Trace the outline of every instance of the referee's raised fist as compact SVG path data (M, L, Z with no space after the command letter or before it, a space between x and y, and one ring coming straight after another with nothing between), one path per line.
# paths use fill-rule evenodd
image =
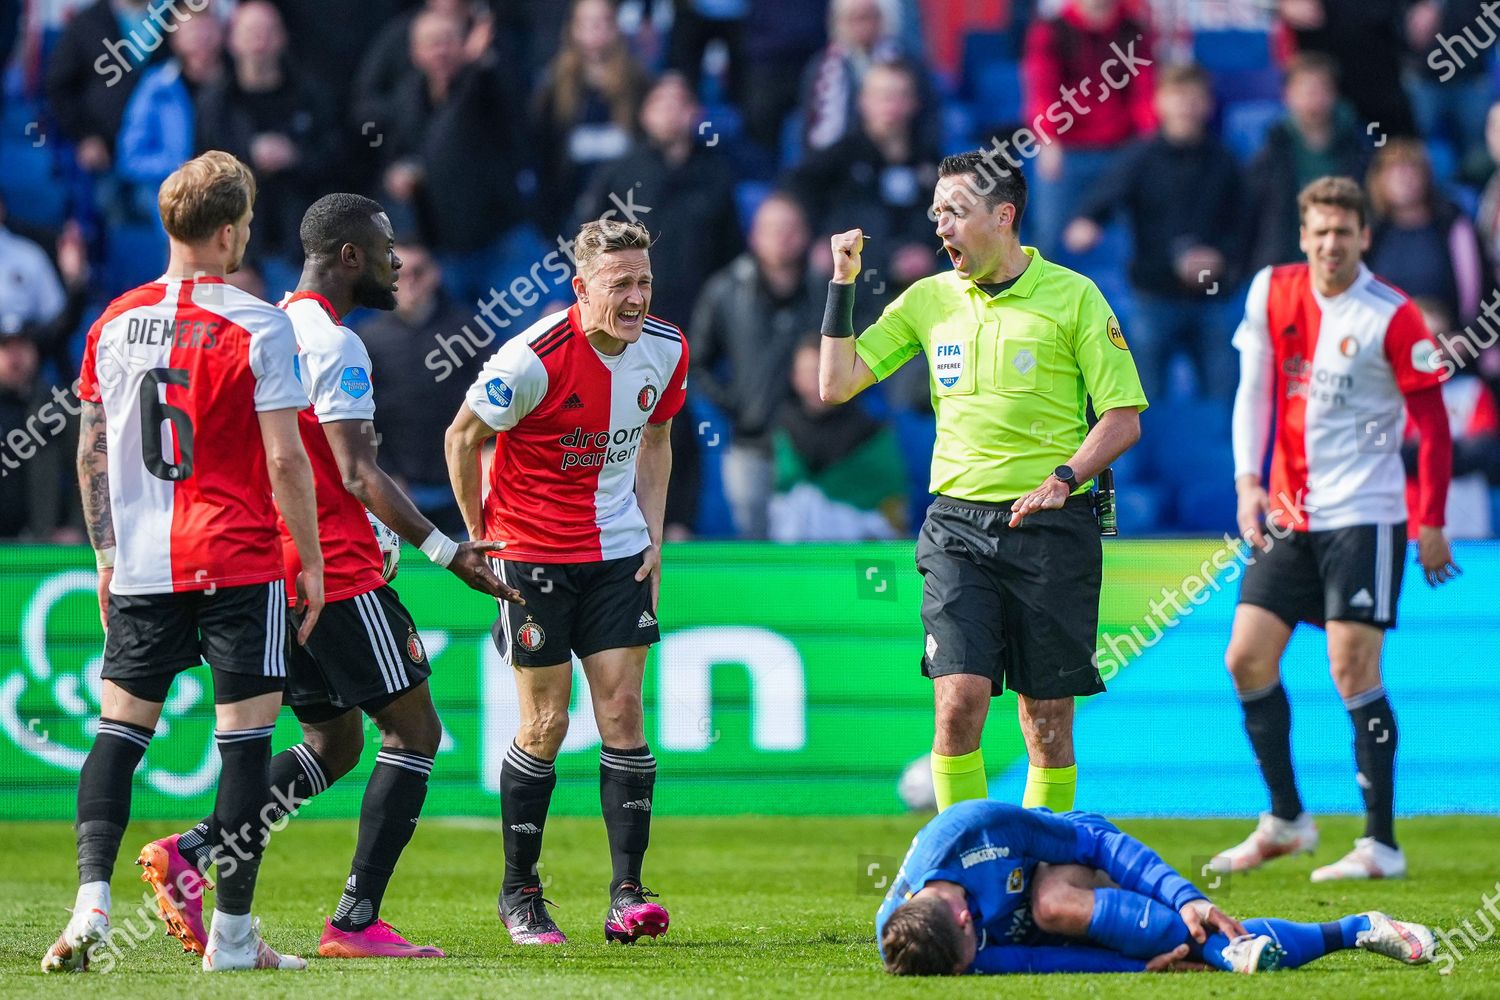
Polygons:
M864 235L861 229L856 228L831 236L831 244L833 255L833 281L842 284L852 284L861 270L861 253L864 241Z

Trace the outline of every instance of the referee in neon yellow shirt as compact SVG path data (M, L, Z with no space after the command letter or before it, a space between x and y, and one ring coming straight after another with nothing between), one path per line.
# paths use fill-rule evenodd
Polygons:
M1026 205L1026 184L1020 170L977 151L948 157L940 164L931 215L954 269L913 283L855 340L851 315L864 235L857 229L833 236L834 270L823 327L819 388L824 401L841 404L920 353L926 353L937 429L930 490L937 495L917 540L916 563L923 580L922 618L926 636L922 670L934 683L935 723L932 769L939 808L988 794L980 742L991 699L1007 687L1017 693L1019 719L1030 763L1023 805L1072 809L1077 777L1072 737L1074 698L1105 690L1095 663L1102 555L1090 488L1092 479L1140 438L1139 413L1147 404L1134 364L1111 308L1090 279L1044 259L1018 240L1018 226ZM1090 430L1085 418L1089 397L1099 420Z

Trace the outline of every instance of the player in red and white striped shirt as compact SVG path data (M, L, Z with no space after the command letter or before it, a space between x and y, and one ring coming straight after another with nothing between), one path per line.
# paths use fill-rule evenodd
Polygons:
M379 915L385 890L419 817L442 731L427 682L432 668L413 619L383 575L383 560L366 510L474 589L500 598L516 595L497 578L485 556L500 543L454 542L436 529L378 464L375 431L375 374L360 336L342 324L342 317L357 307L387 310L396 307L395 286L401 265L389 219L379 204L358 194L338 193L322 197L306 211L299 230L306 260L298 289L281 302L295 329L299 376L313 404L298 415L317 490L318 531L324 554L327 600L317 632L288 656L286 700L301 724L304 740L277 753L269 762L274 796L266 805L275 815L287 814L327 789L357 765L364 745L363 715L376 722L382 745L366 787L357 847L341 900L323 930L318 952L323 957L444 957L441 949L410 944ZM141 864L170 881L178 871L202 867L210 824L207 819L186 832L155 841L142 851ZM188 898L163 907L170 932L192 951L201 948L201 901ZM299 574L298 551L282 526L287 581Z
M1331 674L1354 725L1356 760L1367 812L1365 834L1341 860L1314 870L1313 881L1403 876L1407 867L1392 830L1396 726L1380 675L1384 630L1394 627L1406 548L1405 476L1399 449L1408 412L1420 435L1418 559L1431 586L1458 574L1442 527L1451 466L1451 441L1440 381L1437 348L1412 300L1371 273L1360 260L1369 243L1364 195L1355 181L1327 176L1308 185L1300 195L1301 245L1308 262L1267 268L1255 276L1235 343L1241 353L1241 384L1235 403L1234 446L1241 532L1254 545L1244 578L1226 660L1245 714L1246 729L1273 802L1251 837L1212 860L1219 871L1249 870L1274 857L1317 848L1317 830L1297 791L1290 755L1290 707L1280 679L1280 659L1295 626L1302 620L1326 627ZM1269 493L1260 480L1273 419L1276 427Z
M505 541L500 572L527 600L524 609L504 604L493 631L497 646L513 667L520 693L521 727L501 769L501 801L506 861L499 913L517 944L556 944L566 940L544 907L536 867L570 701L573 655L581 658L601 736L601 798L614 869L605 921L606 939L629 941L666 932L668 915L641 885L656 767L644 735L641 687L647 648L660 637L655 613L666 488L671 466L670 423L684 403L688 353L681 331L647 313L651 297L650 234L638 223L599 221L585 224L574 241L576 306L545 318L501 347L481 372L447 434L447 457L455 492L471 536ZM494 437L489 496L481 503L480 448Z
M78 468L89 531L100 565L101 619L106 626L101 722L79 780L77 831L80 886L73 917L42 963L45 972L86 968L89 949L108 933L109 881L129 814L129 788L176 674L207 659L213 673L217 741L222 765L210 837L220 863L216 910L202 966L207 972L248 968L306 968L295 956L279 956L262 941L249 911L264 843L270 740L286 677L286 605L276 506L280 506L302 561L297 583L302 619L298 639L305 642L322 610L323 556L318 540L312 474L297 431L297 413L308 401L294 373L295 338L284 312L223 282L239 265L248 237L256 185L247 167L224 152L210 152L183 165L163 183L159 196L162 221L170 239L170 259L163 277L115 299L88 333L79 388L83 409Z

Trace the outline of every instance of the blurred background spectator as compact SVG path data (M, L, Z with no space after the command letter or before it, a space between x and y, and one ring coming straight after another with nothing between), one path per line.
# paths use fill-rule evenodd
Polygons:
M1065 224L1075 211L1077 199L1094 184L1129 142L1148 133L1156 126L1153 108L1153 51L1148 24L1127 11L1123 0L1066 0L1059 15L1034 22L1027 37L1025 61L1025 120L1044 142L1037 154L1035 178L1030 190L1031 239L1046 258L1055 256ZM1137 62L1127 62L1116 53L1133 54Z
M463 535L465 528L450 486L442 449L431 446L442 437L491 350L441 350L439 338L449 338L475 323L473 308L454 302L443 286L443 272L427 246L399 236L396 250L403 263L399 276L396 310L388 312L371 312L353 321L368 350L379 391L375 425L379 438L382 467L401 483L421 511L446 533Z
M1436 189L1429 160L1420 141L1395 138L1377 150L1365 182L1372 211L1372 242L1366 258L1369 268L1414 297L1432 298L1441 303L1447 316L1456 317L1460 326L1467 326L1479 315L1481 303L1494 287L1490 267L1483 254L1473 222Z
M829 43L805 69L802 85L803 136L806 146L814 151L834 144L855 127L859 97L865 74L873 64L899 59L903 55L899 43L887 32L884 13L880 0L833 0L829 7L828 24Z
M797 347L792 366L792 396L780 407L774 439L775 465L775 495L770 504L770 537L777 542L848 541L894 538L905 532L904 483L899 443L892 429L857 406L832 406L821 401L818 382L820 337L812 334Z
M788 373L794 348L820 321L825 295L823 283L812 279L808 266L810 233L804 212L796 200L779 192L762 201L755 214L749 237L749 249L708 281L688 327L692 381L690 388L695 398L713 405L725 415L732 439L723 457L724 489L739 538L767 538L767 515L774 477L770 439L777 411L791 389Z
M651 312L679 326L685 326L707 276L736 256L743 244L736 212L733 168L718 145L709 146L697 130L703 112L682 74L667 72L653 85L641 108L641 137L623 158L599 167L578 206L577 223L612 212L611 218L629 218L633 213L651 232L656 242L652 252L653 286Z
M205 86L198 97L197 120L198 148L227 150L250 166L256 175L257 195L249 254L261 260L269 284L279 290L293 287L302 257L298 232L302 215L326 184L334 150L334 109L313 78L287 58L287 35L278 10L267 0L250 0L237 6L229 26L226 43L231 70Z
M683 327L695 347L689 408L675 423L667 537L753 537L781 532L771 508L791 512L792 535L821 537L894 511L921 516L933 433L927 372L912 364L847 407L825 412L793 390L794 344L817 325L831 233L858 225L870 235L855 319L863 325L914 279L945 267L927 211L939 158L1006 138L1033 182L1021 237L1093 278L1119 315L1152 396L1144 440L1117 464L1117 501L1125 533L1216 532L1234 527L1226 400L1236 369L1220 357L1252 268L1301 259L1295 198L1303 184L1328 172L1369 180L1375 229L1372 268L1409 292L1434 297L1455 333L1482 350L1464 371L1500 388L1497 264L1500 260L1500 128L1493 15L1480 0L1287 0L1263 7L1108 0L569 0L209 0L201 12L138 0L0 1L0 167L0 336L8 336L6 412L23 427L48 389L73 380L87 323L110 297L160 274L165 253L154 188L179 161L214 144L248 159L261 181L251 257L230 281L276 300L296 278L299 213L325 191L360 190L387 205L408 258L397 312L355 316L381 371L387 459L441 524L457 529L440 466L441 430L473 370L505 338L569 298L568 241L579 218L633 214L656 235L654 311ZM884 464L869 496L836 483L849 455L809 447L869 431ZM1475 435L1471 506L1500 509L1500 492L1483 486L1500 445ZM16 500L27 537L47 537L70 518L30 520L58 504ZM59 480L73 496L62 439Z
M1453 467L1445 514L1447 534L1452 538L1485 538L1493 535L1489 483L1500 480L1500 464L1497 460L1497 450L1500 446L1500 415L1494 395L1483 379L1471 371L1460 369L1443 383L1442 390L1453 439ZM1419 524L1420 493L1417 475L1418 437L1414 423L1408 421L1402 453L1407 472L1407 504L1410 514L1408 524L1410 537L1416 538ZM1450 314L1442 302L1428 298L1417 299L1427 326L1443 346L1455 333ZM1464 359L1445 349L1445 356L1456 364Z
M410 55L414 71L406 76L391 103L388 133L371 142L384 157L383 199L398 229L413 230L440 260L452 291L464 303L485 299L492 288L505 285L509 274L525 272L544 252L531 224L518 183L519 164L528 149L519 97L511 92L490 51L473 58L465 48L465 23L455 14L426 10L415 17L410 32Z
M1345 97L1352 103L1361 129L1371 126L1373 131L1391 136L1407 136L1415 134L1415 121L1401 80L1407 48L1406 13L1410 0L1278 0L1277 9L1297 51L1326 54L1335 66Z
M198 150L195 104L205 90L218 85L226 74L223 25L213 13L205 12L182 21L167 41L172 58L142 71L141 78L126 105L116 145L117 175L122 185L122 199L133 221L150 223L157 218L157 190L169 174Z
M1353 111L1339 101L1337 66L1326 54L1310 53L1295 56L1287 67L1282 89L1287 116L1272 126L1248 173L1249 199L1245 218L1252 229L1249 247L1249 270L1303 259L1299 244L1297 194L1311 180L1330 174L1362 178L1372 147L1368 136L1358 128Z
M142 77L138 69L167 56L161 43L165 36L160 21L150 18L147 0L101 0L75 13L49 56L47 74L47 109L64 137L76 145L77 165L89 174L103 174L112 166L115 141L129 96Z
M532 107L538 159L539 220L545 233L561 233L595 166L621 157L629 150L640 106L650 79L630 52L617 24L613 5L606 0L574 0L559 51L550 63L534 95Z
M864 249L864 279L857 305L860 317L870 319L903 287L937 269L933 224L927 216L940 157L938 146L924 142L916 123L920 103L915 69L903 62L884 62L871 67L865 74L859 92L859 116L854 128L832 145L812 152L786 178L786 186L802 201L817 233L828 234L859 224L869 242ZM826 263L822 271L832 273L825 239L815 248Z
M1166 369L1174 351L1185 351L1196 361L1197 385L1206 396L1229 402L1237 385L1237 363L1229 340L1237 318L1226 315L1231 262L1237 260L1241 203L1238 168L1226 146L1206 131L1214 108L1208 75L1196 67L1178 65L1157 75L1155 107L1160 132L1128 149L1077 202L1078 215L1063 234L1066 249L1079 255L1095 248L1103 234L1103 226L1117 211L1128 215L1134 242L1129 272L1135 296L1135 320L1128 339L1148 400L1159 400L1166 385Z

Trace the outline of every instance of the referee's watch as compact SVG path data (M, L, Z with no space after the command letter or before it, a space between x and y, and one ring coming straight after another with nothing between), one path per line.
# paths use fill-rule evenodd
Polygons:
M1075 473L1069 465L1064 464L1057 466L1052 475L1067 486L1070 494L1078 489L1078 484Z

